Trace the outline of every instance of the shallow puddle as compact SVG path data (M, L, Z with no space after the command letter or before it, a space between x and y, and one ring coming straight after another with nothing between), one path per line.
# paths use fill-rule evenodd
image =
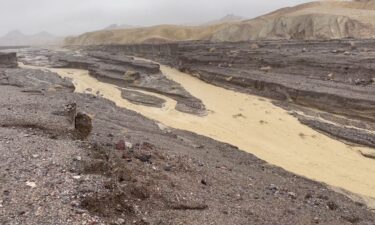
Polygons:
M90 87L93 93L100 92L103 97L114 102L120 107L136 111L151 119L158 121L170 127L186 130L237 146L241 149L255 155L271 164L279 166L296 174L325 183L331 186L339 188L361 195L363 199L371 208L375 208L375 160L363 157L359 151L375 151L369 148L353 147L324 135L302 124L286 111L273 105L269 100L254 96L235 92L211 85L189 75L165 66L161 66L162 72L170 79L179 83L194 96L202 100L209 112L207 116L201 117L180 112L175 110L176 101L161 95L153 94L167 100L165 106L161 109L133 104L123 99L117 86L101 82L90 76L86 70L66 69L48 69L64 77L72 78L78 92L83 93Z

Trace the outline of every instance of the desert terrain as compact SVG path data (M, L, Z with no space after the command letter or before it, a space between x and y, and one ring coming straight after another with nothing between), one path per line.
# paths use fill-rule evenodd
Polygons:
M374 225L375 216L375 45L372 15L375 8L374 1L322 1L286 8L249 20L231 16L226 21L220 20L194 26L178 25L163 25L151 27L132 27L108 29L66 38L64 46L0 46L0 224L139 224L189 224L288 225L327 224L332 225L353 224Z
M142 43L159 43L181 41L202 40L219 42L226 41L242 41L259 40L282 39L298 39L303 40L351 38L366 39L375 37L375 4L373 0L333 1L330 0L326 1L317 1L303 4L293 7L283 8L259 17L253 19L238 21L234 20L224 21L220 23L206 24L195 26L169 25L161 25L148 27L98 31L90 32L74 37L66 38L66 44L73 45L127 44Z

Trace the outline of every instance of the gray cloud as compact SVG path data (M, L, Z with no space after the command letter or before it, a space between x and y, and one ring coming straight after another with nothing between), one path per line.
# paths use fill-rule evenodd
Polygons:
M175 24L198 23L217 19L231 13L248 18L252 18L279 8L299 4L308 1L304 0L267 0L263 1L255 0L0 0L0 36L8 32L8 31L17 29L29 34L45 31L61 36L75 34L100 29L115 23L119 24L140 25L146 26L160 24Z

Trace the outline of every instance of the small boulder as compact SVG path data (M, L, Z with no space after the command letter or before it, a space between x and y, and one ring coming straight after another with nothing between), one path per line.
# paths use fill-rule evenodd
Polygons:
M333 80L334 78L334 74L332 73L330 73L327 75L328 79L329 80Z
M273 68L270 66L264 66L266 67L261 67L260 70L263 71L268 72Z
M126 145L124 140L119 140L116 144L116 150L122 151L126 150Z
M133 82L139 79L140 79L140 73L132 70L129 70L125 72L124 76L124 80L128 82Z
M255 43L254 43L250 45L250 48L253 49L258 49L259 47L259 45Z
M87 138L90 134L92 130L92 120L90 116L84 113L77 113L76 117L75 118L75 126L76 136L77 138L82 140Z
M14 68L18 67L17 54L15 53L0 53L0 68Z

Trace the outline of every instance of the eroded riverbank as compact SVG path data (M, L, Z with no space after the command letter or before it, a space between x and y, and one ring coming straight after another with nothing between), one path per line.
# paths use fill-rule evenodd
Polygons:
M370 199L375 197L375 165L374 160L365 158L360 154L358 150L374 151L368 148L352 147L321 134L299 123L297 119L290 115L286 111L275 106L267 100L255 96L234 92L205 83L191 76L161 65L162 72L169 78L179 83L194 96L202 100L209 112L207 116L201 117L175 111L176 102L163 96L158 95L166 100L165 106L161 109L137 105L131 103L121 98L121 91L114 85L101 82L89 76L88 72L83 70L63 69L49 69L63 77L72 78L76 88L76 92L85 92L91 88L93 93L99 92L105 98L115 102L118 106L127 108L138 112L149 118L153 119L171 127L190 131L232 144L243 150L247 151L268 162L300 175L364 196L369 196L362 199L371 207L375 208L375 202Z

